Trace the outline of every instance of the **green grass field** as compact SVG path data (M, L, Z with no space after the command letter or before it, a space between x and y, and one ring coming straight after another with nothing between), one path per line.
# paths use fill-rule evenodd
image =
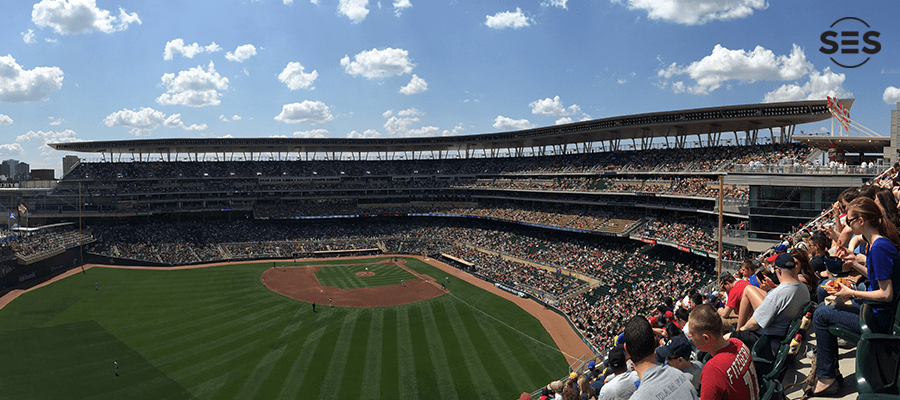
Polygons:
M273 264L248 264L188 270L158 271L94 268L23 295L0 312L0 399L122 398L171 399L191 398L288 399L303 398L348 399L515 399L520 392L533 390L568 372L565 360L538 321L512 303L457 279L450 280L452 294L405 306L359 309L322 307L314 314L310 306L269 291L258 282L262 271ZM405 264L420 273L441 277L439 270L411 258ZM113 376L113 360L118 360L120 377Z
M358 288L397 285L402 279L407 281L418 278L416 276L401 268L395 265L384 264L367 262L363 264L351 264L336 266L321 267L315 274L321 285L335 287L343 289L353 289ZM365 272L367 267L369 272L374 272L375 276L364 277L356 276L356 272Z

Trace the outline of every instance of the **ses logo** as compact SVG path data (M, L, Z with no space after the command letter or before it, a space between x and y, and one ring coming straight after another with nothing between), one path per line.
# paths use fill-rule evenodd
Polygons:
M819 51L827 55L832 55L831 60L839 66L846 68L854 68L862 66L870 59L869 55L873 55L881 51L881 44L877 39L880 35L878 31L871 30L869 25L861 19L853 17L845 17L834 22L829 28L841 30L829 30L821 34L820 39L823 44Z

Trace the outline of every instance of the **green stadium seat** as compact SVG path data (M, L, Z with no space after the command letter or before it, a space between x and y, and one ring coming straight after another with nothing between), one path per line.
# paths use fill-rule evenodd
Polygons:
M784 389L782 383L778 380L764 380L760 383L761 387L760 400L779 400L784 398Z
M857 389L861 399L891 398L895 399L900 398L900 388L898 388L898 380L900 380L900 337L887 337L876 339L863 338L857 345L856 366ZM891 397L880 397L882 395Z

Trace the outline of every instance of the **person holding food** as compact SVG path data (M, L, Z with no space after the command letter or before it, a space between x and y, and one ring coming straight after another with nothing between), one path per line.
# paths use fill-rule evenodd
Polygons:
M866 266L865 274L869 281L868 291L858 290L839 279L828 285L825 289L834 293L834 305L820 304L816 310L813 321L818 345L816 355L817 359L816 374L818 381L811 396L830 396L839 393L843 381L837 370L837 338L830 334L828 326L837 324L859 333L860 331L858 306L851 300L872 300L889 304L883 306L873 307L873 331L881 333L888 331L897 305L898 292L893 289L900 284L900 259L897 254L900 243L900 235L895 225L888 220L874 201L868 198L857 198L848 205L845 223L855 235L861 235L865 241ZM837 256L848 256L849 250L843 247Z

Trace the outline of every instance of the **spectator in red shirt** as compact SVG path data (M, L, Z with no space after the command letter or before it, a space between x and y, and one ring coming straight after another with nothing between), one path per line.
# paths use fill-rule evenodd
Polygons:
M691 313L689 319L689 333L698 350L709 353L713 357L702 367L700 400L758 400L760 396L758 379L749 348L741 341L733 338L729 339L724 339L722 320L710 305L702 305L695 308Z
M728 298L724 308L719 309L718 312L721 318L729 318L734 312L735 316L739 310L744 290L749 284L746 280L736 280L734 276L726 272L723 272L719 279L720 286L721 290L728 293Z

